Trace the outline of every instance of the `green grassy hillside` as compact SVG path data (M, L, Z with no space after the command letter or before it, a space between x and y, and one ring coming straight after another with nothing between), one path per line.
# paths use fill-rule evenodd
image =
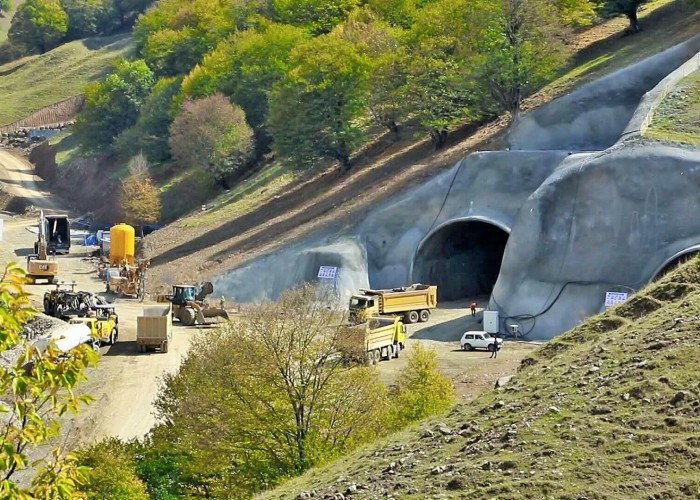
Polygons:
M648 137L692 145L700 146L700 71L695 71L682 80L676 88L660 104L654 114L649 128L646 133Z
M439 420L432 421L299 478L268 494L265 498L295 498L301 492L316 490L316 497L353 492L352 498L378 498L389 494L396 498L508 498L624 499L633 498L700 498L700 383L696 374L700 361L698 323L700 316L700 261L694 260L637 294L626 303L588 321L546 345L524 360L518 374L506 387L486 393L468 405L459 406Z
M8 124L26 117L36 110L70 97L81 94L86 84L105 75L109 67L110 61L117 57L124 57L132 53L133 47L130 35L119 35L110 37L89 39L68 43L45 54L26 57L10 63L0 66L0 94L3 98L0 108L0 125Z

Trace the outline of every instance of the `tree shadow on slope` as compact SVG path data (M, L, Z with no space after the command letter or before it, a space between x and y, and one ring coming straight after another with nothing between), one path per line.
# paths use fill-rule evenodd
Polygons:
M386 186L381 197L388 197L416 184L422 179L418 176L399 177L402 172L421 162L431 162L432 146L429 140L417 142L408 139L387 145L381 141L367 148L355 161L355 165L349 173L342 173L339 169L328 168L323 173L314 175L296 185L278 197L256 209L236 217L216 228L206 231L201 235L151 258L152 265L161 265L186 256L217 243L243 235L249 231L265 227L248 236L242 237L223 250L216 253L213 259L220 262L233 252L244 252L278 239L285 234L314 219L320 219L339 206L354 200L380 186ZM483 122L463 126L448 138L448 146L458 143L476 132ZM359 215L367 210L367 205L359 204L354 206L338 220L350 223L358 220ZM432 166L426 175L436 175L436 169L450 167L458 158L448 158L443 162ZM383 158L377 158L379 151L383 151L386 164L380 168L373 168ZM483 147L487 141L482 141L475 147ZM309 227L303 233L308 234L314 229Z

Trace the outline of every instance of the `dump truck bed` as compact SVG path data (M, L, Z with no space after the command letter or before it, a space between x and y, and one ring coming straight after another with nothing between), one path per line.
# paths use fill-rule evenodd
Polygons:
M140 351L144 351L146 347L160 347L163 352L167 352L167 346L172 338L172 322L171 305L165 306L144 306L142 315L137 317L137 345Z
M437 287L425 285L412 285L414 286L397 289L378 290L366 289L361 290L366 297L373 296L379 300L379 312L382 314L388 314L397 313L414 310L431 309L437 307Z

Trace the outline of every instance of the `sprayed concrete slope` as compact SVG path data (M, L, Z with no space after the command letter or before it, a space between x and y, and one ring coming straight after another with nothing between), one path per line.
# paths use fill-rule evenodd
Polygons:
M490 308L501 311L503 332L513 323L531 338L549 339L604 308L605 291L635 291L680 257L696 251L700 243L700 220L696 216L700 202L700 152L642 141L631 122L639 119L640 101L672 73L700 51L700 35L687 42L582 87L524 116L508 136L510 150L473 153L428 183L387 201L347 234L318 234L217 278L214 283L217 290L242 302L276 297L283 290L305 281L316 282L319 265L339 266L340 272L333 284L343 301L359 287L392 287L418 282L438 284L440 301L491 294Z

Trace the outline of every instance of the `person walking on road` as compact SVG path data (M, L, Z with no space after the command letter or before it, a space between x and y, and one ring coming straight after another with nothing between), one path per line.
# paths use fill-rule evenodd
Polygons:
M489 346L489 347L491 351L490 360L491 358L495 358L497 357L497 353L500 348L500 346L498 343L494 343Z
M476 312L477 304L476 302L472 302L470 305L471 313L472 317L476 316Z

